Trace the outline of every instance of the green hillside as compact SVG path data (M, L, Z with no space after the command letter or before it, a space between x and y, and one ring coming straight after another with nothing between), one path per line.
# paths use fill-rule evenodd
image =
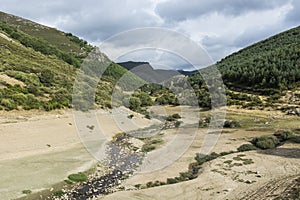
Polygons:
M17 17L1 13L0 20L0 109L4 110L23 109L39 109L50 110L71 107L72 94L74 81L83 60L88 54L92 50L91 46L71 34L67 34ZM98 84L96 92L95 101L98 106L107 107L111 107L111 95L114 87L118 79L129 71L116 64L108 60L111 64L104 73ZM127 81L138 84L142 81L133 74L129 73ZM61 43L56 39L60 37ZM63 48L68 45L71 48Z
M264 109L264 107L271 107L283 109L287 109L289 106L282 104L295 104L297 95L297 91L300 85L300 27L296 27L245 48L224 58L215 64L221 73L223 81L227 88L226 94L227 98L227 105L239 105L250 108L258 107L260 109ZM199 105L210 105L210 98L207 97L208 91L200 72L197 72L188 77L189 81L195 90L199 100ZM295 90L295 95L286 93L289 90ZM209 67L202 70L202 73L210 72ZM214 87L213 84L209 87Z
M229 88L238 89L249 91L254 91L263 94L275 93L283 90L297 88L300 84L300 27L296 27L250 46L230 55L226 57L216 64L222 75L225 83Z
M56 47L61 50L72 54L79 57L83 57L86 56L86 52L90 51L92 47L85 41L78 38L78 37L74 36L70 33L65 33L54 28L49 27L33 22L29 20L5 13L0 11L0 21L8 24L27 34L36 38L41 39L48 42Z

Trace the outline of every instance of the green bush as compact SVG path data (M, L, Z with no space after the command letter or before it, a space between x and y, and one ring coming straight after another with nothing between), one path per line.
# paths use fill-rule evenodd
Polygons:
M81 173L73 174L69 175L68 178L70 180L74 182L81 182L86 181L88 177L83 173L79 172Z
M199 120L198 128L199 126L199 128L203 128L208 126L208 123L204 122L206 121Z
M176 119L180 119L182 117L177 113L173 114L172 117Z
M203 128L208 126L211 120L211 117L206 117L203 119L199 120L199 122L198 127Z
M240 123L237 121L233 120L229 121L227 119L224 123L223 127L226 128L236 128L241 127Z
M151 118L150 114L145 114L145 118L147 119L151 119Z
M166 120L169 121L176 121L176 120L181 118L181 116L177 113L175 113L175 114L167 116Z
M149 187L154 187L154 185L152 181L148 182L147 181L146 185L149 189Z
M293 138L295 136L293 132L289 130L284 130L286 131L283 131L282 135L284 140L287 140Z
M139 98L141 103L141 106L149 106L153 105L153 102L149 94L148 94L144 92L138 92L140 93L136 93L132 96Z
M27 195L32 193L32 191L30 190L23 190L22 193Z
M180 121L176 121L174 125L177 129L179 126L180 126L182 122Z
M16 104L15 103L12 99L2 99L0 103L0 104L6 108L8 110L12 110L17 108Z
M167 184L174 184L179 182L177 179L173 178L167 178Z
M151 144L145 144L143 145L141 150L143 151L141 152L149 152L155 150L155 146Z
M70 184L74 184L73 183L71 180L67 179L68 180L64 180L64 182L70 185Z
M182 181L191 180L197 177L198 176L194 174L190 171L186 172L181 172L180 175L180 180Z
M274 136L263 136L261 137L257 137L252 140L251 143L258 148L263 149L270 149L274 148L279 144L279 140Z
M26 104L27 100L27 96L25 94L21 93L17 93L12 95L12 98L14 101L15 102L17 103L15 104L22 105Z
M290 141L296 143L300 143L300 136L296 136L292 138L291 137Z
M244 144L242 145L236 149L240 152L248 151L255 150L259 149L252 144Z
M132 114L131 114L126 117L130 119L131 119L135 116Z
M136 111L140 110L141 104L141 102L139 98L135 97L131 97L129 100L129 108L134 111Z
M199 162L192 162L194 163L190 163L188 169L189 167L189 172L190 170L193 174L197 174L201 168L201 166L197 163Z
M215 159L220 156L220 155L214 152L212 152L212 153L208 155L204 155L199 153L197 153L195 159L198 163L198 164L202 165L204 163L208 161L210 161L214 159Z
M66 193L61 190L58 191L55 191L53 194L53 196L58 197L60 197L64 195Z

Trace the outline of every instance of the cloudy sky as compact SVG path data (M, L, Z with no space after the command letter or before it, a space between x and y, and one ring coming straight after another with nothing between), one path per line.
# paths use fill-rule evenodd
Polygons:
M204 48L211 57L213 61L217 61L227 55L255 42L266 38L287 29L300 25L300 0L202 0L129 0L51 0L1 0L0 10L5 12L23 17L67 32L71 32L95 45L99 45L108 38L121 32L136 28L151 27L158 27L165 28L179 32L188 37ZM123 58L123 60L130 59L151 61L155 56L148 53L140 53ZM160 59L164 56L159 55ZM171 56L165 56L170 59Z

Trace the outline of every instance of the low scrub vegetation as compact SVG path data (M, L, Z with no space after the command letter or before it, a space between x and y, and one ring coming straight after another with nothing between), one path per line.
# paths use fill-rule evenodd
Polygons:
M224 123L223 127L226 128L238 128L242 126L240 124L239 121L233 120L226 120Z
M27 195L32 193L32 191L30 190L23 190L22 193Z
M280 143L278 139L274 136L263 136L261 137L252 138L254 139L250 142L253 144L253 145L260 149L272 149L276 147Z
M258 148L252 144L244 144L242 145L236 149L240 152L249 151L254 150L258 150Z
M86 176L88 175L84 175L86 174L79 172L81 173L73 174L69 175L68 178L70 180L74 182L81 182L86 181L88 177Z

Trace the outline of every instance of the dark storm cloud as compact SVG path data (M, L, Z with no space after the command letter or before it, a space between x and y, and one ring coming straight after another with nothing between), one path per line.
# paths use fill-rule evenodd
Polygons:
M230 15L237 16L249 11L256 11L268 9L272 9L286 3L286 1L278 0L252 0L248 1L242 0L209 0L211 1L203 0L192 0L188 1L182 0L176 0L172 1L168 1L157 5L156 12L162 17L168 20L180 21L201 16L201 15L205 15L210 13L215 12L221 13L225 15Z

